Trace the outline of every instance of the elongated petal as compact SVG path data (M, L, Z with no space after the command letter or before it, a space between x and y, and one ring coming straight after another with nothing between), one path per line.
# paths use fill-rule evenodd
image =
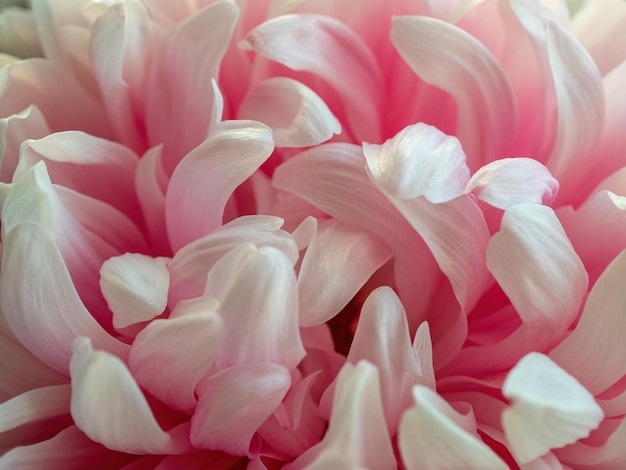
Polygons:
M198 387L198 406L191 420L191 440L196 447L219 450L232 454L253 457L256 450L251 446L254 434L262 423L268 418L284 397L291 383L289 372L282 366L278 364L257 363L231 367L210 377Z
M172 309L181 299L188 299L200 296L206 287L206 276L215 263L227 253L242 243L252 243L259 247L264 246L272 246L284 252L294 265L298 259L298 250L291 235L281 229L284 221L278 217L266 216L246 216L234 220L214 231L208 235L188 244L177 252L168 266L171 280L169 300Z
M71 413L76 424L87 436L111 449L129 453L168 453L171 447L171 437L160 428L145 398L131 374L126 367L118 358L102 351L93 351L89 339L82 337L76 339L73 345L74 352L70 367L72 383Z
M249 33L242 46L252 49L260 55L284 65L294 70L311 72L321 77L338 93L346 109L350 130L358 142L367 139L379 141L381 137L380 120L380 105L382 85L382 79L377 62L361 38L344 24L331 17L308 14L279 16L262 24Z
M199 311L175 318L156 320L152 322L138 334L132 346L129 357L129 366L138 383L152 394L169 405L184 412L191 413L196 405L195 388L212 364L222 344L223 334L223 322L215 311Z
M295 273L291 262L283 252L269 246L258 248L250 244L243 244L233 250L218 261L209 273L204 294L218 299L221 303L219 310L225 325L225 346L220 353L218 361L221 366L262 362L273 362L281 364L290 369L296 366L305 355L298 329L298 314L297 291Z
M513 205L527 203L544 204L549 205L555 198L559 187L559 183L542 164L531 158L509 158L492 162L479 169L471 178L467 184L466 191L474 194L481 200L497 208L506 210Z
M187 244L211 232L221 225L225 205L235 188L248 178L270 155L274 148L271 130L264 125L253 121L224 121L206 141L189 153L177 167L171 179L166 196L166 217L168 234L172 247L175 251Z
M40 421L49 418L69 413L70 397L71 389L68 383L63 385L55 385L38 388L26 392L0 404L0 433L4 432L30 422Z
M465 186L469 179L469 170L465 163L465 155L457 138L446 135L434 127L420 123L408 127L381 145L363 144L363 151L366 158L369 173L377 184L386 192L401 199L409 199L424 195L429 201L436 203L448 201L463 194Z
M468 164L475 171L481 164L500 158L516 133L516 108L510 85L503 70L492 55L476 38L449 23L426 17L396 17L393 21L391 40L402 57L421 79L448 92L456 101L458 112L458 127L457 134L469 159Z
M104 263L100 270L100 285L106 301L113 314L113 327L120 329L136 323L150 320L164 312L167 304L169 281L169 272L167 268L167 258L152 258L146 255L126 253L120 256L111 258Z
M583 386L546 356L538 353L530 353L521 360L509 373L503 385L502 394L514 403L502 413L502 422L512 454L520 464L528 463L555 448L559 448L588 436L591 430L595 429L603 418L603 413L591 394Z
M476 424L473 414L464 415L459 413L434 391L416 384L412 392L415 403L401 418L399 430L399 446L403 462L409 470L424 470L433 468L452 469L456 468L504 470L509 467L485 444L481 441L476 432Z
M371 234L342 222L334 222L313 239L303 258L298 278L298 288L300 311L300 326L304 327L324 323L341 311L377 269L389 260L391 254L388 248Z
M250 90L238 110L238 118L261 121L272 129L276 146L281 147L306 147L320 144L341 132L341 125L322 100L314 91L301 83L285 77L275 77L266 80Z

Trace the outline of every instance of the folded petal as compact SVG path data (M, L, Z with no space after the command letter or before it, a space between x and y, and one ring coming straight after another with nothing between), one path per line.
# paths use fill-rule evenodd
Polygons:
M350 130L356 141L369 140L377 142L381 140L380 104L381 100L382 78L379 67L371 51L357 34L341 22L328 16L308 14L286 15L271 19L252 30L242 44L244 48L249 48L268 59L275 61L294 70L311 72L326 81L338 94L346 110Z
M260 121L269 126L272 130L277 147L304 147L317 145L331 138L335 134L341 133L341 125L321 98L312 90L298 81L283 77L273 77L262 82L248 92L238 110L238 118Z
M356 294L376 270L389 260L391 252L379 239L364 231L345 223L334 221L312 239L303 258L298 277L298 296L300 308L300 326L305 327L323 323L335 316Z
M198 405L191 421L191 441L196 447L222 451L232 454L253 457L258 451L253 441L253 436L262 423L270 416L283 399L291 383L289 371L279 364L257 363L234 366L217 373L204 381L198 388Z
M27 423L45 420L45 419L69 413L71 389L69 384L53 385L30 390L0 404L0 433L13 429Z
M588 436L591 431L597 427L603 418L603 413L591 394L575 379L546 356L538 353L529 353L509 373L503 384L502 394L513 403L502 414L502 424L512 453L518 463L525 464L541 456L552 449L559 448Z
M211 136L188 154L176 168L171 178L166 197L166 220L168 234L172 248L176 251L185 245L211 232L220 226L226 202L236 188L255 172L260 165L269 157L274 148L271 130L264 125L253 121L226 121L221 123Z
M436 393L427 387L416 385L412 392L415 404L404 413L400 421L398 442L403 462L408 470L415 470L437 468L463 468L479 470L504 470L509 467L477 436L476 423L473 413L461 414Z
M531 203L548 205L555 199L559 186L558 181L550 174L549 170L536 160L529 158L507 158L489 163L478 170L471 178L467 184L466 191L474 194L479 199L497 208L505 210L516 204Z
M457 134L468 157L468 166L474 171L483 164L501 157L516 135L516 106L511 88L504 71L485 46L470 34L451 24L428 17L395 17L390 39L402 57L421 79L446 91L455 99L458 111Z
M465 155L457 138L446 135L434 127L420 123L406 128L381 145L363 144L363 152L366 158L368 172L376 183L386 192L400 199L409 199L422 196L434 203L445 202L461 195L469 179L469 170L465 163Z
M249 364L261 362L271 362L281 364L290 369L294 368L305 355L298 328L298 305L295 272L290 260L282 251L270 246L258 248L250 244L242 244L220 259L209 272L204 295L212 297L220 301L219 312L224 322L225 346L220 353L218 361L222 367L239 364Z

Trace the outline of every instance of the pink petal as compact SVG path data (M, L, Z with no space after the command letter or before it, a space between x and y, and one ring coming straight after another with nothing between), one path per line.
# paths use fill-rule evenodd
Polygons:
M283 77L273 77L262 82L248 92L238 110L238 118L260 121L269 126L272 130L277 147L304 147L317 145L331 138L335 134L341 134L341 125L322 100L314 91L297 81Z
M590 431L596 428L603 419L603 414L593 397L576 379L560 368L546 356L538 353L529 353L509 373L503 385L502 394L514 403L503 412L502 422L512 454L521 465L538 458L552 449L563 447L589 435Z
M253 436L261 424L265 421L281 402L290 386L291 380L289 373L284 367L278 364L258 363L233 366L210 377L198 387L198 405L191 421L191 440L196 447L222 451L236 455L245 455L253 457L256 452Z
M109 308L113 313L113 326L117 329L124 328L130 325L150 320L164 312L167 304L169 281L169 273L167 267L168 258L153 258L145 255L127 253L123 255L111 258L104 262L100 270L100 287Z
M393 469L397 468L389 434L386 427L380 392L378 371L375 366L365 361L361 361L356 365L346 364L339 373L333 401L332 412L327 432L321 442L314 446L285 468L291 470L306 468L362 468Z
M403 462L408 470L431 468L466 468L504 470L509 467L485 444L481 441L476 432L476 424L473 414L461 414L436 393L427 387L416 385L412 392L416 404L403 414L400 422L398 443Z
M64 414L68 414L69 410L71 389L68 383L61 385L53 385L30 390L0 404L0 433L16 428L24 424L43 420Z
M221 366L262 362L272 362L281 364L290 369L294 368L305 355L298 329L298 316L297 291L295 273L291 262L283 252L273 247L267 246L258 248L250 244L242 244L220 259L209 272L204 295L215 298L221 302L219 310L225 326L225 346L221 352L218 361Z
M401 199L410 199L422 196L434 203L445 202L462 195L469 178L469 170L465 163L465 155L458 140L445 134L431 126L420 123L405 128L382 145L363 144L363 152L366 158L368 171L372 178L383 191Z
M507 158L489 163L481 168L472 176L467 185L466 191L474 194L479 199L497 208L505 210L516 204L532 203L549 205L555 198L559 187L559 183L542 164L536 160L528 158Z
M173 408L191 414L196 404L194 390L211 366L222 344L223 334L223 323L216 311L197 311L172 319L155 320L139 333L132 345L129 357L129 367L138 383L156 397Z
M77 426L91 439L102 444L110 449L128 453L141 454L151 453L164 454L172 452L174 443L168 434L160 428L145 398L131 374L122 361L103 351L94 351L91 346L91 341L83 336L75 340L73 346L74 351L70 367L72 383L71 414Z
M298 296L300 308L300 326L305 327L323 323L335 316L356 294L376 270L390 259L389 249L378 239L365 231L341 222L333 221L312 239L303 258L298 278Z
M594 395L600 394L625 376L626 368L623 358L626 354L626 322L624 316L623 306L626 301L626 294L621 286L626 275L626 252L622 251L607 268L594 285L588 297L582 314L573 332L549 354L552 359L571 374Z
M457 134L469 159L468 165L475 170L484 162L488 162L500 157L516 135L516 106L509 82L502 68L488 50L474 37L451 24L427 17L395 17L393 21L391 40L402 57L421 79L448 92L456 101L458 112L458 125Z
M217 78L221 61L228 45L240 10L233 0L218 0L179 23L166 33L152 64L148 79L146 116L149 145L164 144L164 167L170 175L182 157L205 140L214 125L212 118L216 102L211 80Z
M168 265L171 281L169 294L170 298L169 304L172 308L181 300L201 296L206 284L206 275L216 262L227 253L242 243L252 243L258 246L272 246L284 252L294 265L298 259L298 250L291 235L281 229L284 221L277 217L259 215L240 217L217 229L208 235L192 242L179 250Z
M166 219L169 238L174 251L218 228L221 224L226 202L236 188L256 171L259 166L269 157L274 148L271 130L262 124L251 121L224 121L206 141L189 153L177 167L171 179L166 196Z
M331 17L308 14L286 15L271 19L252 30L241 45L254 51L266 58L286 66L293 70L311 72L326 81L338 94L346 110L350 130L357 142L367 139L377 142L381 139L380 105L382 85L382 79L379 67L369 48L364 44L363 40L344 24Z

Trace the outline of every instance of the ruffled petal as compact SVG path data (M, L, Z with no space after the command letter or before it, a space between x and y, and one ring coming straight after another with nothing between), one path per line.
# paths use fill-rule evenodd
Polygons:
M466 191L474 194L479 199L497 208L505 210L514 205L528 203L542 204L549 205L555 198L559 188L559 183L550 173L548 169L536 160L528 158L509 158L492 162L482 167L472 176L467 185Z
M290 261L282 251L270 246L258 248L250 244L244 244L234 249L218 261L209 273L204 294L220 301L219 311L225 326L225 346L220 353L218 361L222 367L239 364L249 364L261 362L271 362L281 364L290 369L296 366L305 355L298 328L298 305L296 279L294 269Z
M191 441L196 447L223 451L231 454L254 457L258 452L253 438L256 431L282 401L290 386L291 380L288 370L279 364L258 363L233 366L210 377L198 386L198 405L191 421Z
M24 424L43 420L64 414L69 414L71 389L69 384L53 385L30 390L11 399L0 404L0 433L16 428Z
M267 125L272 129L275 142L277 147L304 147L317 145L331 138L335 134L341 134L341 125L321 98L312 90L298 81L283 77L276 77L265 80L250 90L244 99L238 110L238 118L260 121Z
M501 157L516 136L516 105L510 85L504 72L494 57L477 39L454 25L428 17L395 17L390 39L402 57L421 79L446 91L455 99L458 111L457 134L469 159L468 164L474 171L483 164Z
M414 406L405 412L400 421L398 442L403 462L408 470L416 470L436 468L463 468L479 470L504 470L509 467L478 437L476 430L476 422L472 413L462 414L457 411L435 392L426 387L418 385L413 388Z
M381 145L363 144L363 152L366 158L368 172L380 188L397 198L408 200L422 195L431 202L438 203L454 199L462 194L469 179L469 170L465 163L465 155L457 138L446 135L434 127L420 123L404 129Z
M189 153L177 167L170 181L166 197L166 220L169 239L174 251L218 228L221 224L226 202L236 188L256 171L259 166L269 157L274 148L271 130L264 125L253 121L224 121L206 141Z
M346 110L350 130L356 141L370 140L376 142L381 141L380 101L381 103L382 78L379 67L372 53L360 37L343 23L331 17L311 14L300 14L296 15L286 15L271 19L252 30L245 39L242 46L253 50L266 58L287 66L293 70L311 72L325 80L339 95Z
M503 412L502 423L512 454L520 464L528 463L555 448L559 448L588 436L591 431L597 427L603 418L603 413L591 394L583 386L546 356L538 353L529 353L509 373L503 385L502 392L505 397L512 401L512 405Z
M303 258L298 277L298 296L300 308L300 326L305 327L324 323L342 310L376 270L389 260L391 254L388 248L378 239L365 231L341 222L333 221L312 239Z

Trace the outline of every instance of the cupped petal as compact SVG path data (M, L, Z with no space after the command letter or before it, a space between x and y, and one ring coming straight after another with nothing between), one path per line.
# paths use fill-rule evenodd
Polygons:
M528 203L549 205L555 198L558 192L559 184L546 167L536 160L529 158L520 157L497 160L482 167L473 175L467 184L466 191L473 194L479 199L497 208L505 210L514 205Z
M274 150L274 144L271 131L266 125L252 121L223 121L209 138L185 156L172 175L166 196L166 219L168 236L174 251L218 228L221 224L226 202L236 188L255 172Z
M155 320L139 333L132 345L129 357L129 367L138 383L153 395L172 407L183 412L192 413L196 404L195 389L211 366L223 342L223 323L216 311L202 309L176 318Z
M282 251L270 246L258 248L247 242L234 249L218 261L209 273L204 294L220 301L219 311L224 323L224 341L227 346L221 349L218 359L219 365L223 367L239 364L250 364L262 362L271 362L281 364L291 370L298 364L305 354L298 328L298 307L296 277L291 261Z
M588 297L582 314L574 330L550 352L550 358L571 374L594 395L598 395L623 378L626 373L626 365L622 359L626 354L626 319L624 315L624 305L626 305L626 293L622 287L626 274L626 251L622 251L609 265L593 287Z
M70 408L70 402L71 388L69 384L64 384L60 385L53 385L32 389L0 404L0 433L19 427L20 425L43 420L64 414L69 414Z
M71 414L77 426L91 439L113 450L137 454L162 454L175 453L175 444L169 435L158 424L142 392L124 363L116 357L103 351L93 350L89 339L81 337L74 341L70 372L72 383Z
M462 468L480 470L504 470L509 467L477 436L476 423L473 413L461 414L434 391L421 385L417 385L411 390L415 404L404 413L400 421L398 442L403 462L409 470L424 470L434 468L449 469Z
M462 195L469 178L469 170L465 163L465 155L457 138L446 135L434 127L421 123L407 127L381 145L363 143L363 152L367 161L367 169L373 180L387 193L401 199L408 199L423 196L431 202L438 203L447 201Z
M206 379L198 388L198 404L191 421L191 441L196 447L222 451L236 455L255 457L258 452L257 443L253 442L253 437L258 429L282 401L291 384L291 378L287 369L279 364L265 363L244 364L228 368Z
M294 266L298 258L298 250L292 236L280 228L283 224L283 220L277 217L257 215L240 217L228 223L205 236L194 241L180 249L174 256L168 266L170 273L169 305L173 309L180 300L200 297L206 285L206 275L216 262L231 250L243 243L252 243L257 246L272 246L284 252Z
M559 448L588 436L591 431L597 427L603 418L603 413L591 394L573 377L566 372L545 355L538 353L529 353L507 374L501 393L513 403L502 413L502 425L505 431L510 450L518 463L525 464L545 454L552 449Z
M433 18L423 17L395 17L390 39L402 57L421 79L446 91L455 99L458 111L456 132L468 157L468 166L474 171L484 164L501 156L516 136L516 105L510 85L504 71L490 52L474 37L453 25Z
M370 140L377 142L381 140L381 103L382 77L378 64L371 51L357 34L340 21L328 16L309 14L279 16L263 23L251 31L241 45L245 48L251 49L266 58L286 66L293 70L311 72L326 81L339 95L346 110L349 129L356 141Z
M303 258L298 277L298 296L300 308L300 326L305 327L312 326L326 322L340 312L356 294L375 271L388 261L391 255L390 250L376 237L351 225L338 221L333 221L312 239Z
M169 272L167 268L168 258L154 258L141 254L125 253L125 254L108 259L103 264L100 270L100 288L109 308L113 313L113 326L118 329L150 320L164 312L167 304L169 281Z
M305 147L317 145L341 133L341 125L321 98L310 88L295 80L284 77L276 77L265 80L251 89L245 97L238 110L238 118L259 121L267 125L272 129L275 142L277 147Z

